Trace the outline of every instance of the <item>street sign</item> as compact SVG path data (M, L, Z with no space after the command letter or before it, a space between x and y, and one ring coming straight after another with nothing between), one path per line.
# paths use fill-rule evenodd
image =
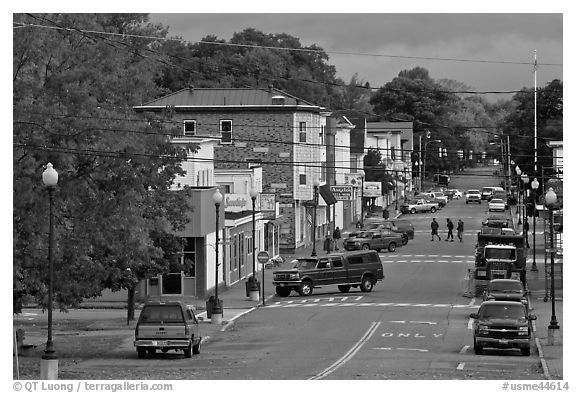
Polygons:
M330 189L334 196L336 200L341 201L348 201L352 200L352 193L353 187L351 186L330 186Z
M262 264L264 264L269 261L269 256L268 252L264 251L260 251L257 255L257 257L258 261Z

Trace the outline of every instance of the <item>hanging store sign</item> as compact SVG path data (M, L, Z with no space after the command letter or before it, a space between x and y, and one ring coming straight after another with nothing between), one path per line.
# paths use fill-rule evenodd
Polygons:
M330 186L330 189L334 196L336 200L341 201L348 201L352 200L353 193L353 187L351 186Z

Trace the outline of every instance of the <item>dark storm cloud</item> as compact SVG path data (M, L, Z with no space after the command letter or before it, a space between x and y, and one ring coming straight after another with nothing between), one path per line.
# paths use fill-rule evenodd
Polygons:
M151 21L169 26L170 35L179 35L186 40L198 41L210 34L229 41L234 33L251 27L266 33L286 33L298 38L304 46L316 44L328 52L331 64L335 65L339 77L348 82L354 73L374 86L380 86L394 78L400 71L418 66L426 67L434 79L454 79L479 90L517 90L531 85L533 78L532 66L534 50L538 49L538 62L561 64L562 60L563 14L389 14L321 14L289 13L285 14L151 14ZM542 66L539 71L539 80L544 83L556 78L562 79L562 66ZM487 61L521 62L530 64L517 65L414 59L408 57L430 57Z

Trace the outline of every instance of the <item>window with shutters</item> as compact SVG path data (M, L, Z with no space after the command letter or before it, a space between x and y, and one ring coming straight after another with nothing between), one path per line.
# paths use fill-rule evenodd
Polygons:
M220 123L221 140L221 144L231 144L232 142L232 121L230 120L221 120Z

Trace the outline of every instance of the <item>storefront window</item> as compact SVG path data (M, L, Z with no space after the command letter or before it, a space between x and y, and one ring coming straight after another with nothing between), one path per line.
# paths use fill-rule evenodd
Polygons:
M186 238L182 238L182 247L181 264L181 268L185 275L189 277L195 277L196 247L195 238L190 237Z

